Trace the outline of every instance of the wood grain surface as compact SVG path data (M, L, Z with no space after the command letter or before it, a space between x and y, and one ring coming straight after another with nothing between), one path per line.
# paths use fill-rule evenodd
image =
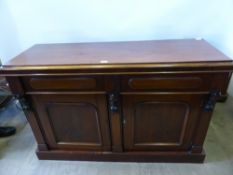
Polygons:
M62 65L103 64L124 64L147 63L166 63L189 62L196 62L231 61L231 59L224 55L209 44L204 40L185 39L187 40L168 40L146 41L117 42L89 43L81 43L59 44L42 44L36 45L27 50L4 65L5 67L10 66L33 66L46 65L50 66L55 65Z

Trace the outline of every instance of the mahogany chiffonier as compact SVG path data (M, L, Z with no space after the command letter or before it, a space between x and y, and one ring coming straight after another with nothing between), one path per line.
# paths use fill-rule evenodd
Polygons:
M62 44L48 44L36 45L21 54L3 66L0 71L1 75L6 77L13 94L18 98L30 124L38 144L37 155L39 159L88 160L102 161L169 162L203 162L205 156L203 145L212 114L216 101L225 95L230 76L233 69L232 60L225 56L203 40L186 39L188 40L172 40L98 43Z

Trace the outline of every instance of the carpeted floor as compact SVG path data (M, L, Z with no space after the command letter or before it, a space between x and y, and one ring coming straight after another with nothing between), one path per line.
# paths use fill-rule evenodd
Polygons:
M233 80L231 83L229 90L229 97L226 103L218 103L216 106L212 121L208 133L205 144L205 148L207 156L204 164L162 163L132 163L92 162L70 161L39 161L34 153L36 145L32 132L28 124L25 125L25 119L22 112L18 111L13 102L7 109L0 111L0 124L6 125L8 124L16 126L18 131L16 135L6 139L0 139L0 175L106 175L112 175L110 174L119 175L145 175L149 174L170 175L229 175L233 175Z

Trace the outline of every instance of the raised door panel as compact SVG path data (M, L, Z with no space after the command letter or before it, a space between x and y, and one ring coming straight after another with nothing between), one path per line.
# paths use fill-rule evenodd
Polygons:
M167 95L163 94L159 94L155 95L151 94L143 94L139 95L133 94L135 95L123 95L123 99L124 131L124 146L125 150L145 150L149 151L158 150L185 150L189 149L192 143L192 134L199 116L201 108L201 95L187 95L171 94Z
M110 148L109 124L108 120L106 100L104 95L36 95L32 97L38 113L39 119L41 123L50 148L53 149L68 149L91 150L109 150Z

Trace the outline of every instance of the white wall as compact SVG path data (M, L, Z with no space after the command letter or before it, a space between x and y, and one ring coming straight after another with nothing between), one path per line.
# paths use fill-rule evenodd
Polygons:
M170 1L154 0L18 0L0 0L0 58L5 62L27 48L36 43L81 42L104 41L129 40L145 40L158 39L189 38L202 37L218 48L227 55L233 58L233 0L174 0Z

